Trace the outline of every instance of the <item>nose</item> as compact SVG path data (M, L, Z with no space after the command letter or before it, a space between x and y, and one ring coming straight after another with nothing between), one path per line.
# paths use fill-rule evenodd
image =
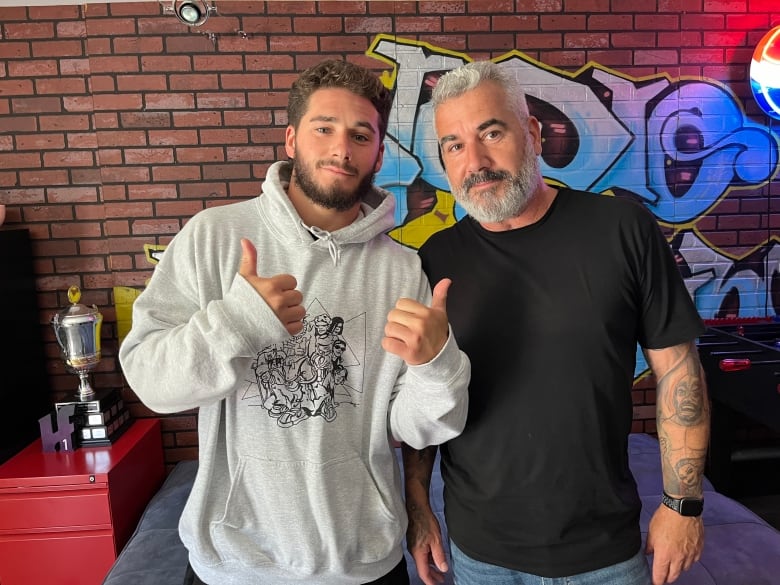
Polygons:
M468 149L467 156L467 163L466 170L468 175L476 174L488 169L491 167L492 162L485 149L480 144L474 144Z
M352 145L350 136L345 133L341 133L335 136L333 147L333 152L332 156L339 159L351 160L351 153Z

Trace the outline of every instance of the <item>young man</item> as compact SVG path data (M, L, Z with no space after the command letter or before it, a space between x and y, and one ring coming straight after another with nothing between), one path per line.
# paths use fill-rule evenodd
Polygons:
M702 477L709 432L709 413L704 379L694 340L704 328L655 219L642 206L630 201L546 185L540 172L541 133L538 121L529 114L521 85L498 64L477 61L443 75L431 99L441 154L454 197L469 214L454 226L433 235L418 251L432 283L446 274L456 283L446 299L452 330L472 364L469 413L464 433L441 446L445 509L454 573L458 585L512 584L637 585L670 583L700 557L703 544ZM657 430L661 445L664 488L670 498L656 510L650 524L646 552L654 553L651 573L642 548L639 527L640 500L628 466L627 444L632 422L631 394L637 343L641 344L657 381ZM409 515L408 545L425 584L441 582L445 557L438 525L430 509L427 493L436 446L421 452L405 449L406 492Z
M392 440L423 447L455 437L465 424L470 364L450 334L445 307L449 279L437 284L432 295L416 254L384 235L393 225L394 196L371 185L380 166L391 97L378 78L358 65L328 60L304 72L291 87L285 147L291 162L277 162L269 169L258 198L197 213L170 243L148 286L133 305L133 327L120 348L120 360L129 385L148 407L158 412L178 412L198 407L199 471L180 523L180 535L189 552L189 579L196 584L408 584L401 544L407 522ZM350 390L347 401L333 391L348 377ZM329 325L339 323L337 335Z

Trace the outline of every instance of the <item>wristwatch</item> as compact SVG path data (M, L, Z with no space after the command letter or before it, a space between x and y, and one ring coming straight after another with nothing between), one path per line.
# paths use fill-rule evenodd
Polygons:
M669 508L686 517L697 517L701 515L703 511L704 498L687 497L677 498L669 496L664 490L662 497L662 503Z

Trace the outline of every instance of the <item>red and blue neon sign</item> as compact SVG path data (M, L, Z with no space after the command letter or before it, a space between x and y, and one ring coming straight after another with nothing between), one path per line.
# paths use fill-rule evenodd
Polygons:
M751 88L755 99L761 109L768 115L774 118L780 119L780 25L769 31L760 41L754 50L750 70L750 76Z

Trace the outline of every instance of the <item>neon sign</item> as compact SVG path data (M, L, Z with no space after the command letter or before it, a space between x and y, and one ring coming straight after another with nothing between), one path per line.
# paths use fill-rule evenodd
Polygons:
M780 25L772 29L760 40L753 53L750 71L751 90L757 103L763 112L773 118L780 119Z

